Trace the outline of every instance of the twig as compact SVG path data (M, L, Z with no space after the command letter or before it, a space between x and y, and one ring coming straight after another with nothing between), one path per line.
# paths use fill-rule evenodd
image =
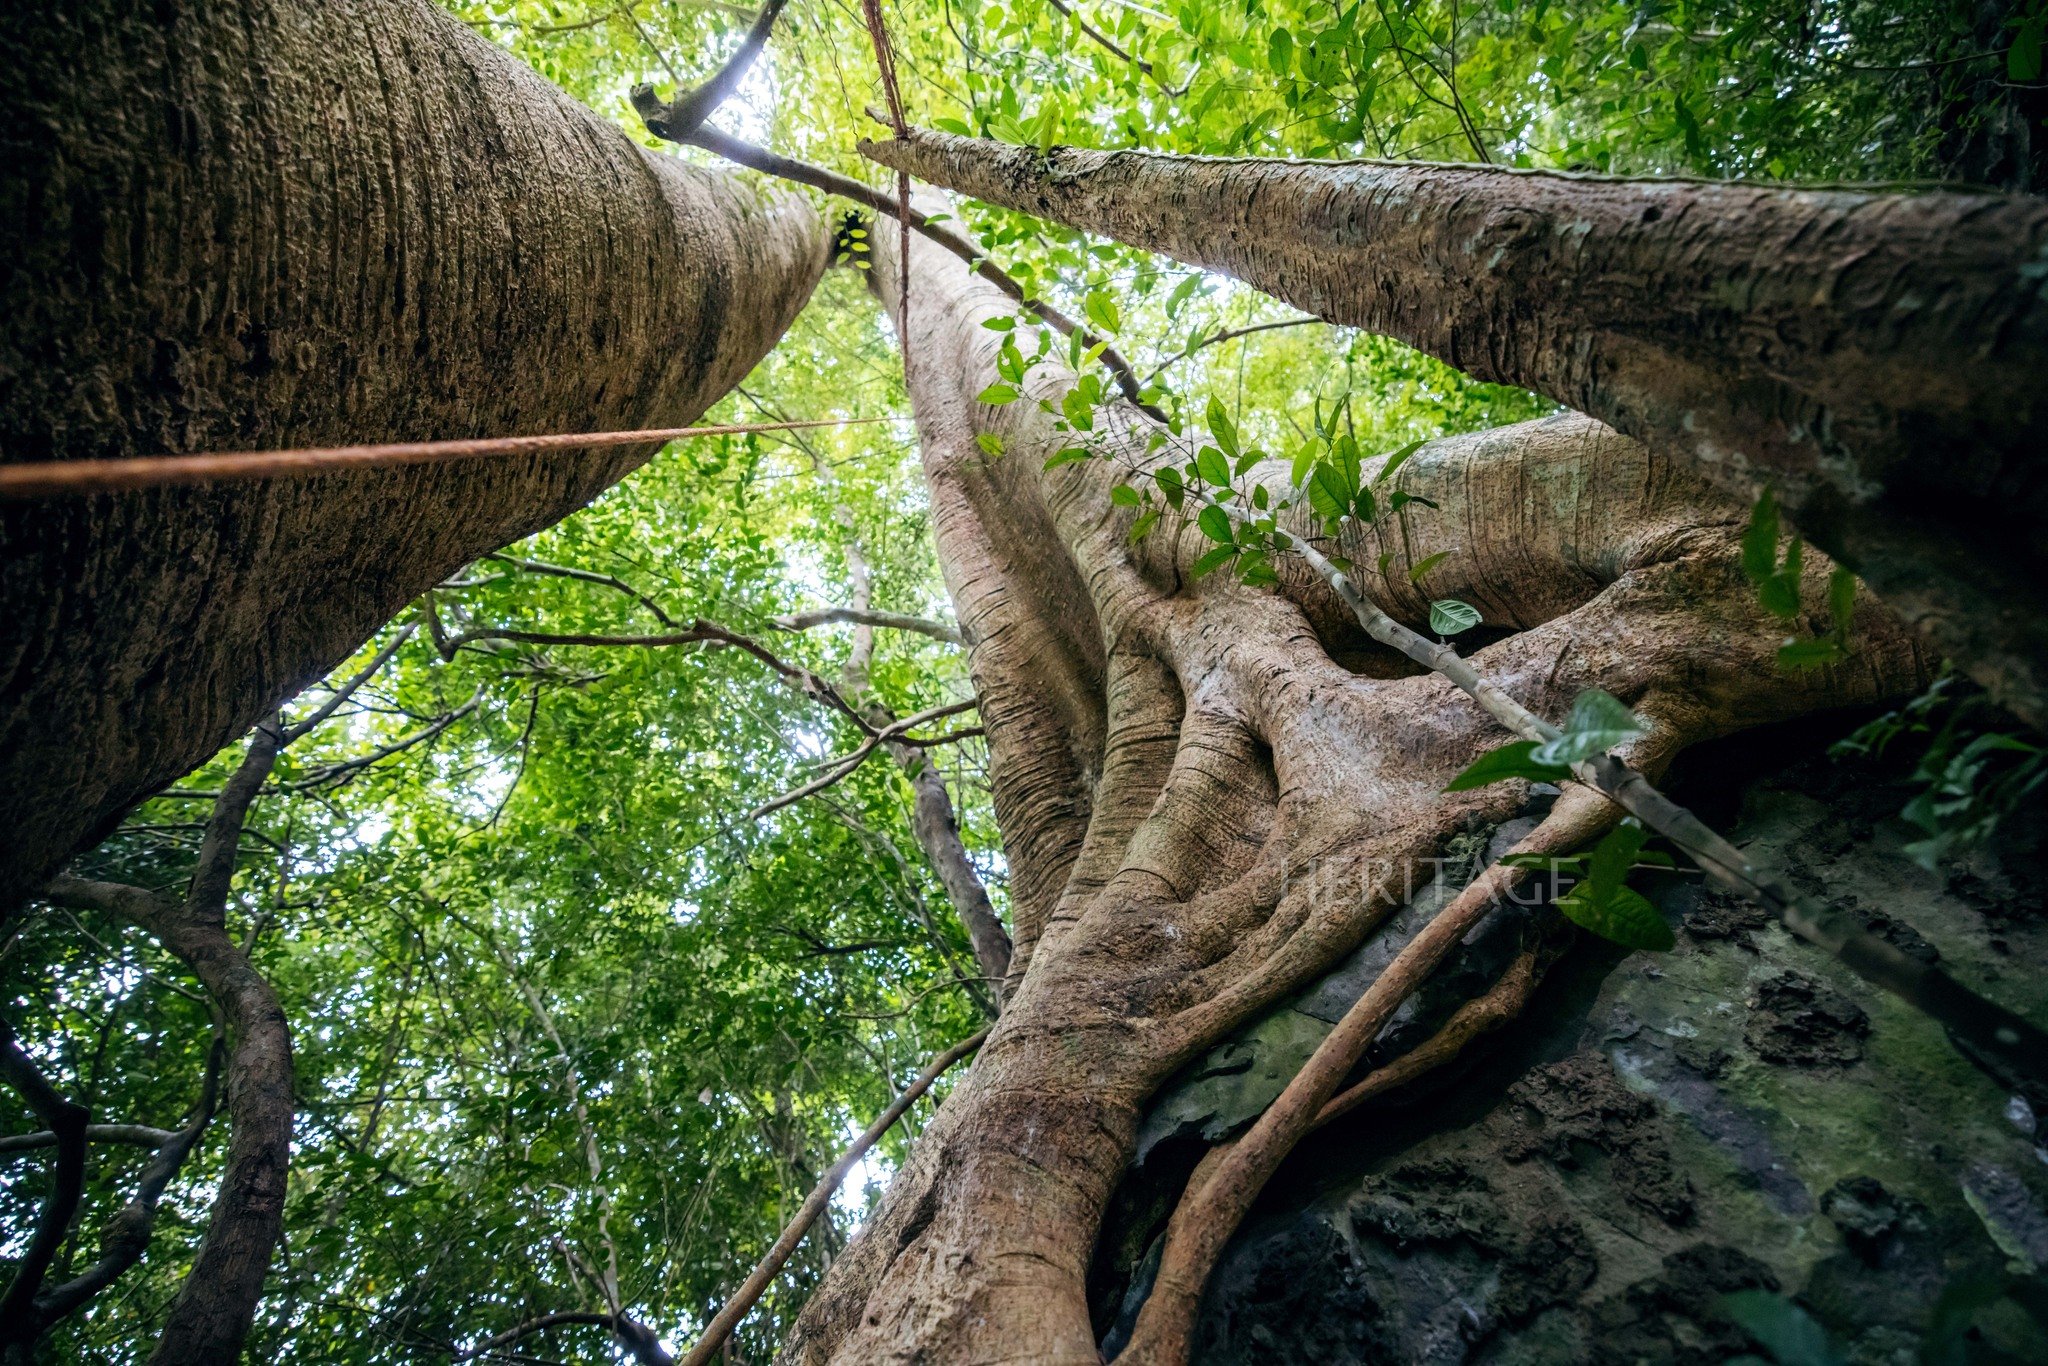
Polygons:
M1315 317L1298 317L1221 330L1206 337L1165 360L1146 377L1145 384L1150 386L1171 366L1207 347L1261 332L1294 327L1324 321Z
M534 573L567 578L606 586L633 598L648 609L662 625L673 628L677 625L656 600L614 575L494 552L486 558Z
M978 704L970 700L927 710L899 720L871 733L865 741L827 774L764 804L750 812L746 818L751 822L831 787L849 775L879 747L889 741L929 746L947 743L983 732L981 727L967 728L934 738L913 737L905 733L916 725L974 708Z
M947 1070L982 1044L989 1032L986 1028L937 1056L822 1176L794 1217L742 1285L712 1319L699 1341L681 1360L681 1366L705 1366L763 1294L856 1163Z

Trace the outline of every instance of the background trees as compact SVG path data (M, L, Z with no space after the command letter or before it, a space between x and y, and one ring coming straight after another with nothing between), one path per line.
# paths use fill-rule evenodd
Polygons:
M247 832L229 925L277 986L296 1032L300 1121L285 1238L254 1339L259 1353L379 1360L464 1351L550 1312L622 1313L679 1343L750 1263L834 1151L930 1054L979 1027L975 958L916 851L902 779L871 763L816 799L748 820L860 735L740 650L610 648L479 640L447 660L411 611L335 676L415 626L360 698L287 753ZM1144 8L1108 0L1090 7L939 4L890 12L909 100L924 121L1012 138L1222 153L1468 157L1527 164L1821 179L1961 175L2024 186L2038 157L2040 11L1708 6L1641 15L1632 6ZM685 446L553 532L465 568L430 600L446 633L649 634L669 618L717 620L834 679L854 646L848 627L777 635L774 617L852 598L851 537L858 536L877 607L943 617L894 350L853 272L839 271L782 349L717 410L718 417L888 415L888 426ZM1292 315L1224 283L987 209L955 212L1013 275L1105 331L1196 414L1217 396L1255 440L1281 443L1336 406L1369 450L1543 414L1534 396L1475 384L1394 344L1310 325L1206 341ZM51 1078L101 1118L177 1128L201 1095L211 1034L193 982L134 930L66 908L40 908L9 926L10 1017ZM652 2L627 6L469 5L457 13L630 130L622 92L634 81L695 82L753 16ZM799 3L722 126L847 173L867 174L851 148L875 92L856 15ZM217 1127L172 1186L145 1261L61 1331L59 1352L125 1352L158 1324L197 1236L223 1142ZM180 885L195 857L195 813L241 757L233 750L140 811L78 871L154 887ZM885 631L871 673L877 699L904 716L966 696L960 653L922 635ZM934 750L998 906L1007 900L975 740ZM742 1336L749 1360L773 1343L859 1209L850 1195ZM67 1265L90 1261L96 1231L135 1188L145 1150L100 1144ZM26 1229L44 1168L11 1156L6 1227ZM564 1325L527 1344L538 1355L599 1350L603 1327ZM631 590L532 568L535 562L611 577ZM871 239L849 230L840 245L857 262Z

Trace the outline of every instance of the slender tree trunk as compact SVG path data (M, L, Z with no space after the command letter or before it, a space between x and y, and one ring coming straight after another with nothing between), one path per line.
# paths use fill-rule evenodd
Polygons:
M1075 382L1056 368L1034 371L1025 401L994 409L977 403L1002 338L979 324L1015 306L930 246L913 242L907 326L911 383L942 565L971 654L1013 889L1014 991L978 1059L921 1138L878 1212L806 1308L784 1351L794 1362L1092 1362L1098 1359L1083 1282L1104 1209L1131 1155L1144 1103L1181 1064L1330 968L1398 907L1442 842L1472 819L1500 819L1520 803L1519 784L1446 795L1447 780L1504 734L1447 681L1402 670L1304 566L1284 566L1276 591L1190 575L1200 536L1171 524L1133 547L1130 512L1111 504L1110 486L1153 464L1189 458L1185 441L1147 450L1158 428L1126 403L1104 403L1094 419L1104 459L1043 467L1069 441L1034 404ZM1746 725L1900 693L1925 675L1911 640L1874 601L1860 604L1855 666L1791 677L1772 663L1783 634L1764 617L1735 561L1745 511L1658 454L1585 418L1567 417L1429 445L1408 462L1402 486L1439 506L1412 505L1405 529L1332 547L1362 565L1392 557L1368 587L1404 622L1426 621L1430 597L1461 596L1514 633L1479 652L1485 671L1537 710L1558 716L1582 686L1607 687L1657 724L1632 757L1654 769L1684 744ZM898 298L894 234L875 234L875 289L892 311ZM1455 552L1417 588L1406 570L1441 549ZM1005 451L991 458L975 438L1000 435Z
M1744 499L1771 484L1806 537L1853 569L1931 643L2037 728L2048 725L2048 430L2048 199L1961 193L1902 195L1392 163L1305 163L1018 147L922 131L865 149L880 162L961 192L1222 271L1326 319L1397 337L1483 379L1531 388L1647 442Z
M12 79L0 97L0 308L0 459L12 461L673 425L688 422L744 374L785 329L824 267L826 235L808 207L643 149L426 0L231 0L203 5L25 0L0 12ZM652 453L638 448L0 505L0 908L1 914L138 799L202 761L280 699L332 667L407 601L458 565L570 513Z

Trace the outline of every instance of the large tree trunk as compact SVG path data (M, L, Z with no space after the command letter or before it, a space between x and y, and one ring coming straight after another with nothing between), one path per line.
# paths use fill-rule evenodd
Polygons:
M1471 821L1501 820L1520 804L1519 784L1446 795L1445 783L1503 732L1437 675L1417 676L1359 632L1334 596L1298 564L1272 592L1187 574L1198 536L1168 529L1134 547L1108 489L1135 468L1189 457L1181 441L1148 454L1154 424L1126 403L1103 404L1095 420L1109 458L1042 468L1068 440L1030 400L995 409L976 403L1002 339L979 323L1012 313L1012 302L921 241L913 243L906 343L939 552L973 664L1013 888L1013 994L974 1066L925 1132L876 1215L805 1310L784 1353L793 1362L1095 1362L1085 1276L1104 1210L1132 1154L1145 1103L1177 1068L1334 965L1402 904L1415 866ZM1559 715L1581 687L1605 686L1657 723L1632 757L1654 770L1683 744L1761 722L1899 694L1925 675L1912 641L1874 601L1860 604L1854 667L1791 677L1773 665L1780 640L1737 568L1735 542L1746 512L1665 457L1586 418L1564 417L1427 446L1408 463L1402 486L1439 506L1412 505L1406 536L1341 549L1363 565L1392 550L1392 569L1371 584L1386 609L1411 624L1427 620L1429 596L1461 596L1512 632L1477 654L1486 672L1539 712ZM876 289L896 307L895 234L875 234ZM1455 552L1420 591L1403 571L1439 549ZM1041 367L1028 397L1057 396L1074 376ZM993 458L975 440L991 432L1005 443Z
M2048 199L1943 192L1912 196L1393 163L1305 163L1018 147L921 131L866 149L878 160L949 188L1228 273L1321 317L1396 337L1483 379L1534 389L1646 442L1744 499L1770 483L1809 539L1854 570L1927 639L2034 726L2048 727L2048 441Z
M677 425L698 415L766 353L806 299L827 258L824 228L807 206L646 151L425 0L229 0L208 4L27 0L0 11L11 81L0 97L0 310L0 458L12 461ZM459 564L558 520L648 458L647 447L0 505L0 914L142 797L202 761L279 701L344 658L409 600Z

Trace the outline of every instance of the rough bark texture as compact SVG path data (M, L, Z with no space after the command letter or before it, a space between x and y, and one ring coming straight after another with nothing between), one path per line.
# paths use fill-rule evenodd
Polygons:
M1587 944L1550 971L1535 1001L1485 1060L1374 1104L1315 1138L1292 1158L1211 1279L1191 1359L1209 1366L1267 1363L1592 1363L1596 1366L1717 1366L1750 1346L1714 1304L1728 1290L1769 1287L1799 1300L1855 1362L1914 1361L1942 1292L2048 1266L2048 1175L2033 1107L2004 1094L1898 1002L1862 991L1837 962L1791 939L1754 908L1686 877L1656 875L1641 882L1679 929L1674 953L1630 958ZM1903 766L1822 758L1826 736L1779 732L1701 747L1676 765L1672 789L1759 857L1786 864L1914 956L1941 963L2037 1018L2048 1003L2039 974L2025 970L2048 945L2042 905L2040 813L1944 873L1928 873L1902 853ZM1095 1304L1108 1351L1120 1349L1151 1272L1148 1248L1204 1141L1241 1129L1328 1026L1330 996L1350 997L1371 968L1371 945L1352 964L1175 1080L1147 1120L1147 1152L1119 1190L1097 1258ZM1988 1360L2041 1361L2042 1331L2009 1299L1972 1315ZM1476 942L1439 1000L1414 1013L1388 1051L1408 1046L1512 944ZM1513 827L1474 834L1473 849L1500 848Z
M10 461L638 427L692 420L773 345L824 268L826 237L809 208L644 150L425 0L27 3L0 11L11 79L0 99L0 310L0 452ZM651 454L626 450L0 505L0 870L0 914L143 795L201 762L278 700L330 668L416 594L454 567L569 513Z
M907 326L911 379L940 552L989 730L994 796L1012 878L1015 948L1006 1010L974 1065L927 1129L876 1215L805 1310L784 1352L795 1362L1096 1362L1085 1280L1103 1212L1135 1149L1147 1101L1177 1069L1338 963L1402 905L1444 843L1471 822L1514 814L1519 784L1447 796L1444 783L1502 733L1466 696L1365 639L1346 610L1303 565L1285 565L1279 591L1249 590L1220 575L1189 581L1198 534L1167 528L1134 548L1108 488L1137 467L1189 451L1144 452L1151 423L1121 402L1097 411L1105 459L1041 469L1067 440L1029 400L994 409L975 404L1001 339L979 322L1012 311L1010 301L913 242ZM1362 565L1394 551L1386 578L1365 585L1393 615L1419 624L1433 595L1466 598L1508 633L1477 654L1483 669L1539 712L1558 716L1587 684L1608 688L1658 724L1631 757L1654 770L1682 745L1757 723L1899 694L1925 675L1911 638L1872 600L1859 606L1854 663L1822 674L1784 675L1773 662L1784 633L1765 619L1735 560L1746 508L1715 494L1671 460L1586 418L1566 417L1427 446L1406 465L1402 486L1437 503L1379 542L1336 547ZM876 291L895 306L894 243L879 235ZM1406 567L1441 549L1455 553L1417 589ZM1042 368L1026 387L1055 396L1073 376ZM991 430L1007 444L993 459L973 439Z
M1400 338L1480 378L1535 389L1687 463L1740 497L1771 483L1804 534L1858 572L1906 621L2036 727L2048 727L2048 438L2048 199L1943 192L1914 196L1376 162L1303 163L1055 149L1049 153L923 131L866 149L878 160L950 188L1234 275L1317 316Z

